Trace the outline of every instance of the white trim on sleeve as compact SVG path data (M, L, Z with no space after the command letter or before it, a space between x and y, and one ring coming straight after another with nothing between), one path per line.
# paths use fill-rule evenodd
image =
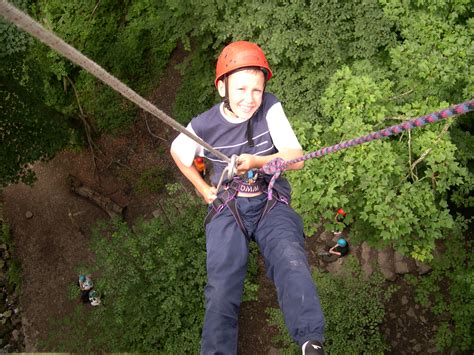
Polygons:
M267 122L272 139L277 150L281 151L285 149L302 149L302 148L286 116L280 101L271 107L268 111L266 117Z
M202 155L203 148L200 145L190 138L182 133L180 133L174 140L171 145L171 149L179 158L183 165L189 167L191 166L196 155ZM191 125L191 123L189 123L186 128L190 132L195 135L196 134Z

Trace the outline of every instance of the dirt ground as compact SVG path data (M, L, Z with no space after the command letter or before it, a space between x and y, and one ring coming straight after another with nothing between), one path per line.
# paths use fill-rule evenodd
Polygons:
M77 278L78 265L90 263L95 259L89 248L90 228L100 219L107 219L109 215L89 201L70 192L67 180L69 174L80 179L84 184L126 208L125 218L131 225L137 217L151 218L159 200L159 194L139 194L131 188L141 171L159 165L174 166L168 154L158 154L168 150L171 141L177 133L167 128L165 124L141 112L136 123L122 135L102 137L97 143L100 148L95 167L88 149L81 152L65 151L57 155L52 161L33 165L39 180L31 187L19 184L8 187L3 193L4 212L11 227L17 254L22 266L22 289L20 301L25 337L25 352L48 351L40 347L40 340L46 338L49 320L61 318L75 308L75 301L69 300L68 290ZM278 345L271 342L277 330L268 326L265 308L278 307L274 285L264 276L263 264L260 259L259 281L260 285L259 300L243 303L239 323L239 354L264 354L275 351ZM180 83L179 75L173 67L187 54L181 50L177 50L160 84L150 100L169 115L176 90ZM422 330L415 322L412 329L404 329L403 324L398 328L393 325L384 330L387 336L398 336L402 330L404 337L411 332L416 338ZM309 253L310 265L317 265L314 251ZM389 314L400 311L401 304L393 304ZM156 138L149 134L145 122L146 118L154 134L162 138ZM307 243L309 251L313 242L311 237ZM33 217L27 218L27 212L31 213ZM181 179L176 171L175 179Z

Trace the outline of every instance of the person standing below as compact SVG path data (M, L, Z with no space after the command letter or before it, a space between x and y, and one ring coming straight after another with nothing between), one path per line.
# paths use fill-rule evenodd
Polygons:
M89 303L89 294L91 290L93 287L93 283L91 278L90 275L86 275L82 274L79 277L78 283L80 290L80 298L83 303Z
M253 240L257 243L265 261L267 275L276 285L278 301L284 315L286 325L292 337L302 348L303 354L323 354L324 328L324 317L304 248L303 224L301 218L290 206L291 187L285 178L279 176L273 188L273 200L267 199L269 176L256 170L275 158L289 160L302 156L302 149L277 98L273 95L265 92L266 83L273 75L263 52L258 45L245 41L238 41L230 44L224 48L217 61L215 83L223 102L192 119L186 129L228 156L236 155L237 176L224 182L219 192L216 188L222 173L227 164L182 133L172 143L171 154L177 166L209 205L209 214L206 219L207 283L205 289L206 309L201 342L201 354L237 354L238 317L247 267L249 242ZM203 156L214 165L210 186L201 176L192 162L196 156ZM291 169L302 169L304 162L292 164Z
M341 237L337 241L337 242L334 246L329 249L329 253L332 255L335 255L339 257L343 257L349 253L349 245L346 239Z

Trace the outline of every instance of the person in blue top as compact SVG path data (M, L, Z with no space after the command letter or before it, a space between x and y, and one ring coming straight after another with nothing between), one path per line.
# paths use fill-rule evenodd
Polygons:
M349 245L345 238L339 238L337 241L336 245L335 245L329 249L329 253L335 255L339 257L342 257L348 254L349 250Z
M275 283L279 303L288 329L292 337L302 348L302 354L323 354L324 328L324 317L304 248L303 220L290 206L291 189L287 180L280 176L273 187L273 200L267 199L269 176L257 170L276 157L288 160L302 156L302 149L291 127L280 102L275 96L265 91L266 83L273 75L264 53L257 44L245 41L237 41L225 47L217 60L215 85L223 101L205 112L193 118L187 128L191 132L227 156L236 155L237 176L224 182L218 192L217 186L226 163L182 133L172 143L171 154L177 166L209 205L209 213L206 219L207 283L205 289L206 309L201 342L201 354L237 354L238 318L249 252L249 242L253 241L257 243L265 261L267 275ZM196 156L205 157L213 166L209 185L201 176L192 162ZM304 162L292 164L291 169L302 169Z

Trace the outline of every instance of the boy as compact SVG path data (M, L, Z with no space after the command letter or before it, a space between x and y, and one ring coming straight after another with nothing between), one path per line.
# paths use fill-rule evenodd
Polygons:
M266 189L270 176L260 174L255 170L277 157L289 160L302 155L302 149L285 115L280 102L272 95L264 92L266 83L273 75L262 50L256 44L239 40L225 47L217 60L215 85L223 101L192 120L187 129L227 156L237 155L236 166L238 176L230 181L224 181L223 188L217 191L216 186L227 164L181 133L172 144L171 153L178 167L208 203L210 213L206 219L206 240L208 281L205 289L206 309L201 345L201 354L237 354L238 315L247 267L249 240L255 240L265 260L267 275L276 285L279 304L283 312L286 324L294 340L302 346L303 354L323 354L324 319L305 253L303 227L301 219L289 206L291 188L285 178L279 177L273 189L273 200L267 200ZM212 187L204 181L192 163L196 155L205 157L213 164ZM303 168L303 163L297 163L289 168L298 169Z

